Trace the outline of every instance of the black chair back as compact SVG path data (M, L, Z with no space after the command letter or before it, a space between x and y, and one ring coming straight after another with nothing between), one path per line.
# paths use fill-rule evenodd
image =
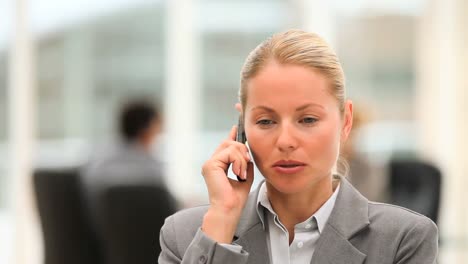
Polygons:
M106 263L113 264L148 263L156 263L161 250L159 243L159 233L166 217L176 212L177 207L175 200L166 188L162 186L143 185L137 186L131 185L129 186L117 186L111 187L100 196L98 205L99 207L99 226L105 249Z
M422 214L428 217L436 223L437 223L438 219L440 200L441 186L441 173L439 169L433 165L422 161L412 160L393 160L390 164L390 173L391 177L390 181L391 191L391 203L402 206Z
M81 193L81 185L79 179L79 168L71 168L69 169L40 169L35 171L33 175L34 188L43 232L45 251L45 264L61 264L65 263L70 264L102 264L102 258L96 236L92 230Z

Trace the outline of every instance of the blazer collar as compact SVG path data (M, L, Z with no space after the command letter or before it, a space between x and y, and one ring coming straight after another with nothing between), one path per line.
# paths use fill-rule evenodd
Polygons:
M341 185L334 208L326 225L317 243L312 260L312 264L332 263L337 264L360 264L364 262L366 255L353 246L349 240L357 233L365 228L369 226L368 209L368 200L364 197L344 178L340 176L334 176L340 179Z
M248 252L250 252L248 263L262 263L269 264L269 255L266 240L266 235L256 209L257 205L257 199L260 189L261 184L254 191L250 193L237 228L234 239L234 243L240 245Z
M257 198L259 194L260 188L263 183L263 181L262 181L255 190L250 193L243 211L239 221L235 235L239 237L254 226L258 224L262 225L261 224L261 221L257 213Z
M241 245L243 249L250 253L248 263L263 263L267 264L270 263L270 254L269 256L266 240L266 234L257 212L257 199L261 184L258 185L260 186L250 193L241 216L234 238L234 243Z
M369 225L368 210L368 200L357 191L348 181L348 180L341 176L334 176L340 179L340 183L341 185L336 202L327 224L333 226L344 238L348 239L361 230Z
M349 241L350 238L369 225L368 212L368 200L355 190L349 182L344 178L340 176L334 176L340 180L340 188L335 205L333 209L326 225L317 243L311 263L316 264L332 263L337 264L361 264L365 260L366 255L353 246ZM239 222L234 238L234 242L242 246L247 252L251 252L249 259L249 263L270 263L265 261L269 259L269 255L266 242L266 235L256 210L257 203L257 199L260 188L256 188L249 196Z

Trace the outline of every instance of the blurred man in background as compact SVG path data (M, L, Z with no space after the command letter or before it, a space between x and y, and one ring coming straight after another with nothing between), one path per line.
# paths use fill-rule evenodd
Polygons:
M83 188L85 199L90 211L92 221L96 222L97 212L99 197L103 192L113 186L124 185L161 185L166 186L163 175L163 170L161 162L154 158L152 154L152 146L161 130L162 125L161 114L157 106L145 101L134 101L125 104L120 113L118 126L121 141L111 150L92 159L83 171L82 176Z

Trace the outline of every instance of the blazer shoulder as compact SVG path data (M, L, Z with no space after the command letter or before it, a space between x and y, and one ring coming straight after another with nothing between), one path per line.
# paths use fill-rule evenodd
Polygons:
M406 208L400 206L389 204L373 202L369 202L369 222L384 225L388 230L399 229L397 230L412 229L415 227L433 230L437 233L437 226L432 220L425 216L421 214Z
M191 217L195 217L199 216L203 217L209 207L209 205L199 205L201 206L197 206L180 210L175 213L169 217L180 218Z
M205 205L181 210L166 218L165 222L160 231L160 242L162 250L162 253L181 259L198 231L202 224L204 214L205 214L209 207Z
M369 217L371 228L375 237L374 242L378 239L385 244L385 247L392 252L393 263L435 263L438 249L438 229L436 225L432 220L425 216L409 209L394 205L369 202Z
M197 231L199 227L200 228L202 224L203 218L208 209L208 205L199 206L185 209L184 209L177 212L167 218L164 227L169 225L173 228L179 232L176 233L181 233L185 235L193 233L194 236Z

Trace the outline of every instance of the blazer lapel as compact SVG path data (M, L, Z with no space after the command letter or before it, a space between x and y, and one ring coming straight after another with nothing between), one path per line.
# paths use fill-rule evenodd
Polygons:
M346 239L341 236L337 231L332 228L328 228L328 230L324 230L315 249L311 264L362 264L367 256L361 252L357 249Z
M354 235L365 228L369 226L368 211L368 200L356 191L347 180L342 177L336 176L340 178L340 188L334 208L326 225L317 243L311 263L312 264L360 264L364 262L366 255L353 246L349 241Z
M249 252L249 256L248 263L250 264L265 263L269 263L269 255L266 242L266 236L261 222L253 227L248 231L240 238L234 242L242 246L245 251Z
M264 263L269 264L269 255L266 242L266 235L261 222L257 213L257 199L260 187L256 189L256 190L250 193L248 200L244 209L237 228L234 239L234 243L242 246L245 251L249 252L249 256L248 263L251 264Z

